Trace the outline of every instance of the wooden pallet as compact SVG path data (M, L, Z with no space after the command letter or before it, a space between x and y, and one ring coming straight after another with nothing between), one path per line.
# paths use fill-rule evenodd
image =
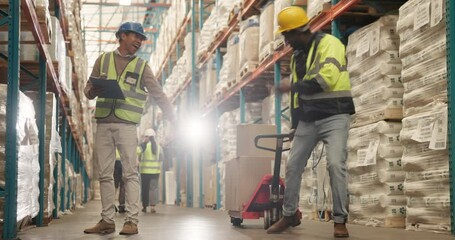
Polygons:
M227 83L228 90L229 89L233 87L238 83L237 79L231 79L233 80L229 80Z
M360 13L364 14L373 15L378 14L377 10L373 7L368 5L358 4L353 6L349 9L348 13Z
M261 49L259 53L259 63L261 64L271 56L273 56L274 50L274 42L270 42Z
M284 47L285 44L284 39L284 38L280 38L276 39L273 43L273 48L275 51L280 50Z
M250 74L257 68L258 64L258 62L246 62L240 70L239 75L241 80L246 76Z

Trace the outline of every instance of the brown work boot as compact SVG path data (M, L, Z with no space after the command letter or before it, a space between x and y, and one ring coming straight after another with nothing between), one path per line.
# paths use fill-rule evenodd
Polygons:
M346 224L344 223L334 223L334 237L337 238L348 238L349 236L348 229L347 231Z
M296 212L293 216L286 216L282 217L279 221L274 224L267 229L267 233L270 234L280 233L290 227L295 227L299 225L300 225L301 221L299 220L301 219L300 212Z
M150 212L152 213L156 213L156 211L155 206L151 206L151 208Z
M85 229L84 232L84 233L89 234L107 234L115 232L115 224L110 224L103 220L100 220L94 227Z
M119 234L122 235L129 235L138 234L138 231L137 224L134 223L130 221L126 221L128 222L125 222L123 228L120 232Z

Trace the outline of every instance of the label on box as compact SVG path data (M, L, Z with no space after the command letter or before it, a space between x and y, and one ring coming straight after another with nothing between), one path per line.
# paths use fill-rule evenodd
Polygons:
M365 166L365 158L367 153L367 149L361 149L357 151L357 166Z
M415 31L426 25L430 23L430 3L431 2L425 3L418 5L414 17L414 31Z
M437 150L441 150L446 149L447 135L447 111L446 111L439 113L436 117L436 121L435 121L433 130L431 136L429 147L429 149Z
M365 158L365 166L371 165L375 165L376 163L376 158L379 145L379 139L377 139L375 140L370 142L369 144Z
M443 20L443 0L432 0L431 5L431 19L430 26L432 27L436 25Z
M368 52L369 52L370 46L369 38L369 34L368 33L359 40L356 52L356 57L360 57L364 54Z
M376 24L376 26L370 33L370 56L372 56L378 53L379 52L380 44L380 28L379 24Z
M427 118L423 119L419 119L417 128L413 135L412 135L411 139L418 142L426 142L430 141L433 130L433 127L434 123L433 119Z

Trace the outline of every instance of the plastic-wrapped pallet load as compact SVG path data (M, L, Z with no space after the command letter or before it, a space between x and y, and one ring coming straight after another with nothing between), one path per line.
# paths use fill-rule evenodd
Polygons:
M261 10L260 20L259 49L259 60L263 61L262 60L268 56L273 53L273 40L274 30L273 26L274 16L274 1L270 1L265 4Z
M258 16L253 16L240 23L239 51L239 63L240 77L242 77L245 73L253 71L257 66L259 58L259 21Z
M400 37L400 57L403 65L402 80L404 85L403 108L404 113L403 126L400 136L404 148L404 152L402 157L403 167L406 172L405 187L405 193L408 198L406 226L407 230L421 230L441 232L450 232L451 228L450 219L449 183L447 170L449 165L447 145L447 81L446 46L445 1L441 0L430 1L416 0L409 0L399 10L399 19L397 25L397 31Z
M436 100L447 102L446 41L445 8L443 0L429 2L412 0L403 5L400 9L399 14L399 20L397 24L397 30L400 37L400 57L403 64L403 69L402 78L405 90L403 102L404 106L404 116L408 116L419 112L419 108L431 103Z
M217 84L215 94L221 94L223 87L227 88L227 89L232 87L236 84L238 80L238 75L235 73L238 73L238 69L239 47L239 38L238 33L232 33L227 42L226 54L224 55L223 60L222 66L220 72L220 80Z
M163 90L169 98L172 98L182 86L185 80L187 80L190 74L190 73L187 68L187 64L186 49L178 60L171 73L166 80Z
M39 144L38 135L38 130L35 118L35 112L32 100L20 91L19 96L19 102L18 117L16 126L17 130L18 146L18 152L17 199L17 220L18 222L28 216L33 217L37 216L39 209L38 197L40 193L38 184L39 180L39 173L38 148ZM5 170L6 158L5 154L6 142L6 124L7 85L0 83L0 167L0 186L5 187ZM2 200L0 208L3 216L4 203Z
M168 50L172 44L172 41L176 36L179 30L178 28L182 25L183 21L187 15L187 6L186 1L182 0L173 0L167 12L163 16L162 25L160 29L160 33L158 37L156 46L161 46L155 50L152 54L149 62L156 63L151 65L152 70L155 74L158 70L158 69L163 62Z
M44 207L43 205L45 219L51 217L54 206L53 197L53 186L54 182L53 173L55 166L57 162L56 155L57 153L61 153L61 142L60 137L56 129L56 125L58 120L58 116L56 114L56 104L57 104L55 96L53 93L46 93L46 114L45 119L46 123L45 127L46 131L45 146L44 177L44 184L45 188L44 195ZM25 94L31 98L33 101L37 119L40 117L39 106L39 94L36 92L25 92Z
M401 72L401 65L398 50L399 39L396 33L396 23L399 17L395 15L388 15L381 18L377 21L356 31L349 36L349 41L346 51L348 62L348 69L350 73L351 79L353 99L356 106L356 112L352 123L352 127L357 127L372 123L386 119L393 119L398 120L402 118L402 110L403 88L400 76Z
M436 103L432 106L426 106L425 110L403 119L403 128L400 135L400 139L404 147L404 152L402 158L403 167L406 172L405 193L408 198L407 214L408 212L406 228L410 230L421 230L447 232L450 231L450 192L449 175L448 171L449 167L447 144L447 105L444 103ZM429 204L420 204L424 202Z
M331 4L330 6L331 1L329 0L308 0L308 5L307 10L308 16L310 19L316 16L321 12L330 8Z
M403 193L403 183L406 173L402 170L400 158L403 154L403 150L399 139L399 135L401 128L401 122L391 122L379 121L379 122L351 129L349 135L348 146L349 156L347 161L349 176L350 210L349 221L358 224L370 226L395 227L404 228L405 220L406 199Z
M38 61L39 59L39 54L38 49L35 43L35 39L32 33L28 31L24 31L20 33L21 42L22 41L31 42L31 44L21 44L20 49L20 56L21 60L30 61Z

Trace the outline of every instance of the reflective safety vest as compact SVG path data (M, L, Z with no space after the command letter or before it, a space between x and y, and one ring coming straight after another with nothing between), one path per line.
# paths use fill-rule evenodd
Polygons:
M296 62L293 55L291 59L292 83L294 84L300 81L316 81L323 91L313 94L304 94L297 92L292 92L290 102L292 111L299 109L300 119L313 119L315 115L326 116L344 113L354 114L355 110L351 93L351 86L347 69L347 65L344 45L335 37L328 34L324 34L321 39L314 40L311 45L306 62L306 66L296 66ZM303 79L298 79L296 67L306 67L306 72Z
M117 74L117 70L115 67L114 52L108 52L110 53L105 53L101 56L100 67L100 77L106 77L107 80L112 81L117 81L126 99L97 98L95 117L98 119L106 118L113 113L118 118L122 120L138 124L140 122L147 96L147 94L141 86L141 82L145 67L147 62L138 57L133 58L127 65L120 75Z
M157 151L155 155L152 151L152 145L150 142L146 144L146 149L142 152L142 147L138 147L137 151L139 156L142 153L141 157L140 166L140 173L145 174L160 174L161 170L161 164L159 160L160 152L160 147L161 146L157 145Z
M121 160L120 154L117 148L116 149L116 160Z

